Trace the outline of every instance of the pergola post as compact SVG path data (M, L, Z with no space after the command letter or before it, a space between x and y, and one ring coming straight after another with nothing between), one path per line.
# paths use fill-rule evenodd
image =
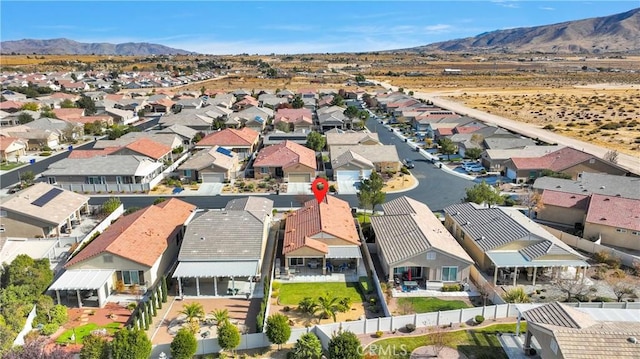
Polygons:
M59 305L63 304L61 302L60 293L58 289L56 289L55 292L56 292L57 304Z
M231 280L232 278L232 287L234 293L235 291L235 279L232 275Z
M516 286L516 282L518 271L518 267L514 267L514 272L512 273L513 277L513 284L514 288Z
M497 284L497 280L498 270L499 268L496 266L494 270L493 285L495 286Z
M78 307L81 308L82 308L83 304L81 300L80 290L78 288L76 291L78 303Z
M217 283L217 276L215 276L213 277L214 281L214 296L218 296Z
M181 277L178 277L178 291L179 297L182 297L183 295L181 279Z
M520 334L521 315L521 314L519 310L518 311L517 319L516 330L516 336L519 336Z
M196 295L199 296L200 296L200 290L199 281L199 277L197 277L195 278L196 286Z
M581 268L583 269L583 273L581 274L583 274L582 279L584 280L586 277L587 268L588 267L584 266Z
M534 267L533 271L532 284L534 286L535 286L537 271L537 267Z
M326 268L327 270L326 266L327 266L326 262L326 258L324 255L322 258L322 271L323 275L326 275Z

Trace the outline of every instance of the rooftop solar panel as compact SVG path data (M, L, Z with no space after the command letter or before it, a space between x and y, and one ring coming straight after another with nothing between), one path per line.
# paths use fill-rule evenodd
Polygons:
M32 204L39 207L43 207L45 205L61 193L64 191L58 188L53 188L32 202L30 203Z
M231 151L227 149L222 147L218 147L216 150L216 152L223 154L229 157L232 157L232 155Z

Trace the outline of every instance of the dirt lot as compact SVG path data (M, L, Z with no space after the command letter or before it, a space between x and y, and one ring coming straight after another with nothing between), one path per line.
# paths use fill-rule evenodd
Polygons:
M294 327L303 327L321 324L333 323L333 318L319 320L318 316L311 316L297 312L294 305L289 307L294 310L284 311L284 306L276 304L276 300L272 298L271 309L269 315L279 313L286 315L290 320ZM345 313L337 313L336 318L336 322L343 322L347 321L358 320L365 315L365 312L363 303L352 303L351 310Z

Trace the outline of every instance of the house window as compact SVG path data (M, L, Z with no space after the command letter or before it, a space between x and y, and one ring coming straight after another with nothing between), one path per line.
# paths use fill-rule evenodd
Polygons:
M552 339L550 343L550 348L553 353L557 355L558 353L558 345L555 339Z
M632 231L632 235L640 236L640 232L638 231Z
M264 174L268 174L269 172L269 168L267 167L261 167L260 170L261 173Z
M302 258L289 258L289 266L303 266L304 264L304 259Z
M458 268L457 266L443 266L442 269L442 281L445 282L450 282L455 281L457 280Z
M184 170L184 175L185 177L189 177L189 179L192 175L192 172L189 168L188 170Z
M628 231L625 229L618 228L617 227L616 232L621 233L625 233Z
M91 176L87 178L87 179L88 184L100 184L104 183L102 181L104 178L105 177Z
M122 279L125 285L131 285L135 284L139 285L143 283L142 272L133 270L129 271L122 271Z
M53 184L52 185L57 183L56 180L56 178L54 177L48 177L47 180L49 184Z
M434 252L428 252L426 255L426 260L435 260L436 258L436 253Z
M3 210L0 210L0 217L7 217L7 211Z
M113 263L113 256L111 255L103 255L103 259L104 263Z
M123 182L122 176L116 176L116 184L122 184Z

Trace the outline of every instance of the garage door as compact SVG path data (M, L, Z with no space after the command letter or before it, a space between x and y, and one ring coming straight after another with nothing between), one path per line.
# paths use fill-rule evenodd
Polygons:
M517 175L515 170L511 169L507 169L506 176L510 179L516 179Z
M355 171L339 170L341 171L337 171L337 175L336 177L337 181L359 181L360 179L360 171Z
M304 182L311 182L311 176L310 174L298 173L290 173L289 176L289 182L299 182L297 183Z
M203 183L220 183L224 182L224 174L222 173L201 173Z

